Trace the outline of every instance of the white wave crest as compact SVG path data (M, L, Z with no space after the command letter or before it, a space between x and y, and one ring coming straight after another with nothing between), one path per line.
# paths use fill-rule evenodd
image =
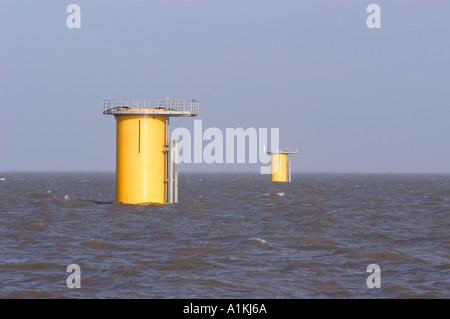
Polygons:
M249 240L255 241L263 244L267 244L267 241L263 239L259 238L250 238Z

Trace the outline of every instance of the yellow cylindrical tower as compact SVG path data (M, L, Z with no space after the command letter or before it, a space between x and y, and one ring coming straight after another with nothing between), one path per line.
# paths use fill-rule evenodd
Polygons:
M116 118L116 200L128 204L151 203L165 203L165 151L166 129L166 120L164 116L148 116L144 115L136 116L123 115Z
M274 182L291 182L291 164L288 160L288 154L297 154L298 150L286 149L284 150L280 150L268 151L267 153L271 155L271 180Z
M278 152L276 153L272 153L271 156L271 180L274 182L287 182L288 180L288 176L287 171L288 167L287 154Z
M158 204L171 203L176 203L178 199L178 178L177 174L178 170L176 159L177 145L176 140L170 140L169 116L196 116L198 112L198 100L183 100L166 98L165 100L103 100L103 113L116 116L116 201L128 204L143 204L154 203Z

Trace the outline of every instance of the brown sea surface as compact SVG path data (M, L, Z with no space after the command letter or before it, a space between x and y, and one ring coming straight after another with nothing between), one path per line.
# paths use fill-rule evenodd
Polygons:
M271 183L269 175L247 174L179 173L179 203L170 205L127 205L115 202L115 173L0 173L0 298L318 298L450 298L450 175L442 174L294 174L291 183ZM80 266L80 289L68 288L67 266L73 264ZM367 266L377 264L380 270L374 278ZM368 287L377 280L380 287Z

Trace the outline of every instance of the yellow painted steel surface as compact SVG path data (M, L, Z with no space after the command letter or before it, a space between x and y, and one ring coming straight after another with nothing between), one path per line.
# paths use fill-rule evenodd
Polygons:
M286 182L288 181L287 170L287 154L283 153L272 153L271 158L271 180L274 182Z
M147 116L117 115L116 121L116 201L130 204L165 203L165 155L164 151L166 130L165 120L165 116Z

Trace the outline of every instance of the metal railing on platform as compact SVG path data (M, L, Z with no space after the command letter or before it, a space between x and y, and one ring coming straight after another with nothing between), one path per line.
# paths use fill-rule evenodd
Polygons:
M175 115L193 116L198 115L199 109L199 102L194 99L189 100L181 99L170 99L168 98L164 100L130 100L112 99L103 101L103 113L115 115L120 114L148 114Z
M295 154L299 153L298 152L298 149L289 147L285 147L287 148L283 148L271 149L267 150L267 152L268 154L275 153Z

